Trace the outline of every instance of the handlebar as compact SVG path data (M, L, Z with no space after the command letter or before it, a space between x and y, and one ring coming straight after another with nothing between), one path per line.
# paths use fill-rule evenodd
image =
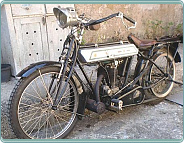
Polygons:
M99 24L113 18L114 17L115 17L119 14L117 13L110 15L104 18L90 22L89 23L85 23L84 27L85 25L85 27L93 25Z
M120 12L113 14L101 19L97 20L94 21L94 19L92 22L86 23L83 25L86 27L93 25L99 24L113 18L114 17L121 17L123 19L124 18L133 24L136 25L136 21L129 17Z
M129 17L124 14L123 13L123 17L127 20L133 24L136 24L136 21Z

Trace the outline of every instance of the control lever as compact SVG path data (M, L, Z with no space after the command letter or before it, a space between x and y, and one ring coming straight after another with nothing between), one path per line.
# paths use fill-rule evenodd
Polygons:
M134 21L126 16L121 12L120 11L116 17L122 18L121 19L123 24L127 30L131 29L132 28L136 28L136 26L137 22L135 21ZM133 26L127 27L129 26L125 24L124 19L124 18L128 20L130 22L134 24Z

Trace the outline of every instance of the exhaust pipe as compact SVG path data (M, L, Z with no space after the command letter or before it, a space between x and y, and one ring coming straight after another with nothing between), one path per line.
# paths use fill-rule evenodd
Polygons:
M102 114L105 110L105 104L102 102L96 102L96 101L92 99L88 99L86 104L86 108L89 110L99 114Z

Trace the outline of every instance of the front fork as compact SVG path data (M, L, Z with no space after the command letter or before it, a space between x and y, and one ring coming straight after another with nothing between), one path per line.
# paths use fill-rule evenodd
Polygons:
M60 102L64 93L65 93L66 89L66 88L71 77L74 69L74 67L76 63L78 49L77 44L74 37L72 37L68 42L70 41L69 47L66 47L67 42L66 44L65 42L64 49L68 49L67 53L61 68L58 78L58 87L57 91L52 107L53 110L56 110L58 105ZM65 78L66 74L67 76L67 77L66 81L62 87L62 83ZM67 72L67 68L70 67L69 72L68 74ZM72 58L71 56L72 53ZM64 50L63 51L64 53Z

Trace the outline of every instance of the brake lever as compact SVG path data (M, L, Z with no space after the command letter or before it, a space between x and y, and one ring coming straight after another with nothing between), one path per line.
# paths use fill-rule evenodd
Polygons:
M84 12L83 14L79 15L79 18L82 19L84 18L85 14Z
M81 23L88 23L91 19L83 16L85 15L83 14L79 16L77 20Z
M119 12L117 16L115 17L121 18L121 20L123 24L127 30L131 29L136 28L136 26L137 22L134 22L136 23L132 26L128 27L128 25L126 25L124 21L124 17L122 12Z

